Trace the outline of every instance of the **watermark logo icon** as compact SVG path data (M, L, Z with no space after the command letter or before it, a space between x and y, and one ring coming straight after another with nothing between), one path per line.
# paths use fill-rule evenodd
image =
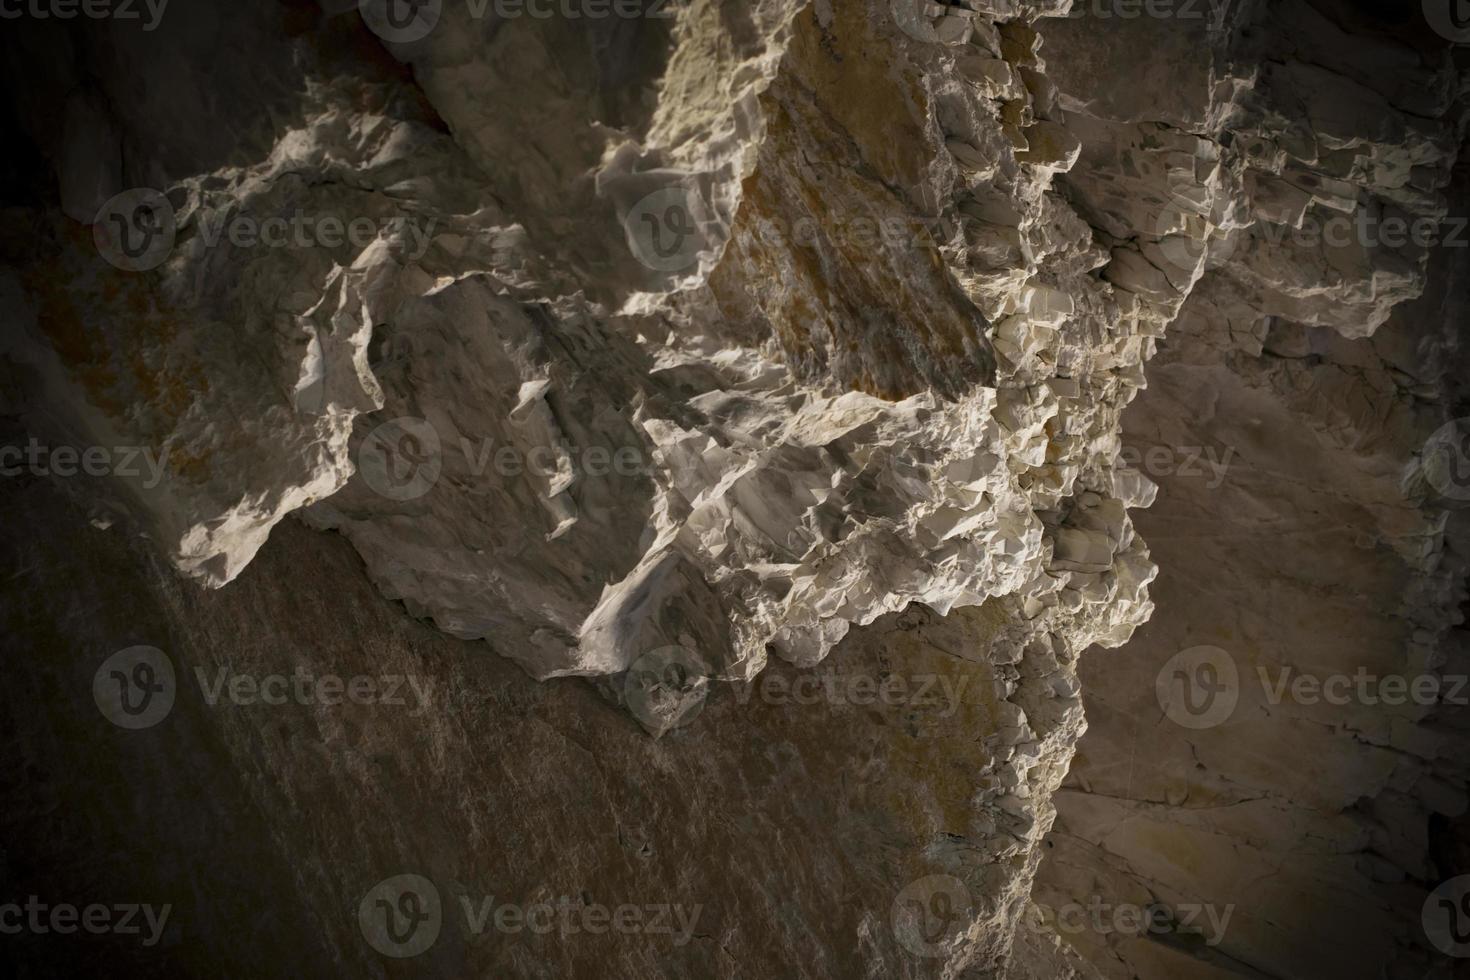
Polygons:
M923 43L953 45L964 43L971 36L973 12L966 7L943 0L890 0L890 11L893 21L899 29L912 38Z
M1470 875L1460 875L1443 882L1425 900L1421 913L1421 920L1427 938L1441 953L1458 958L1470 958Z
M656 736L690 723L700 714L707 697L712 670L700 655L682 646L671 645L658 648L639 657L628 670L623 681L624 702L643 726Z
M1441 36L1452 42L1461 44L1470 43L1470 0L1422 0L1422 6L1425 17L1430 26Z
M174 704L177 689L173 665L167 655L155 647L140 645L119 650L107 658L94 674L92 689L94 700L104 717L119 727L131 730L139 730L151 727L164 719Z
M136 188L119 193L107 201L97 213L92 226L94 243L100 255L110 264L125 271L140 272L154 269L168 257L175 243L177 228L175 212L163 194L150 188Z
M437 482L442 468L441 441L437 430L425 419L413 417L400 417L381 424L372 430L359 446L357 462L359 471L370 488L381 496L397 502L413 500L427 493Z
M1101 936L1155 937L1168 935L1198 937L1206 947L1216 947L1224 941L1229 923L1236 909L1234 904L1219 906L1213 904L1152 902L1143 906L1125 902L1116 904L1105 900L1099 895L1093 895L1087 903L1069 902L1055 907L1036 902L1023 922L1034 935L1048 934L1072 936L1088 932Z
M361 0L359 10L368 28L384 40L392 43L407 44L421 40L429 34L438 23L442 13L442 0Z
M1180 271L1192 275L1196 270L1205 271L1216 269L1225 264L1234 253L1236 246L1235 238L1219 229L1212 223L1209 205L1195 203L1182 194L1174 193L1154 222L1152 230L1159 240L1158 249L1163 258Z
M636 258L648 268L662 272L680 272L696 266L704 241L699 219L703 207L695 191L681 186L670 186L644 196L631 207L624 221L628 242Z
M890 0L890 11L894 22L903 32L916 40L927 43L933 43L937 41L936 31L933 25L933 16L928 9L930 4L921 0Z
M970 893L962 881L950 875L938 874L922 878L907 885L894 900L891 915L895 935L902 946L917 957L935 957L944 955L967 929L974 916Z
M416 956L428 950L437 940L443 924L443 910L438 890L431 881L417 874L400 874L381 881L366 894L359 905L358 920L363 936L372 947L383 955L395 958L406 958Z
M1160 707L1168 718L1182 727L1197 730L1211 728L1223 723L1232 715L1239 700L1240 688L1238 669L1231 655L1221 648L1206 645L1192 647L1178 653L1167 661L1156 677L1155 693Z
M1441 497L1456 500L1470 500L1470 418L1459 418L1446 423L1434 432L1425 443L1421 456L1420 467L1426 481Z

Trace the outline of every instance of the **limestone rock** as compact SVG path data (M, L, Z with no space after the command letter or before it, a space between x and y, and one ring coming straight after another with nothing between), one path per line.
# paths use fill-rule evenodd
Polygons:
M890 0L688 0L602 17L540 16L494 4L364 3L192 4L139 34L40 18L4 43L21 182L0 281L7 436L131 452L147 462L80 485L55 468L6 486L23 521L68 522L31 562L21 529L4 535L27 597L0 605L10 635L90 655L136 609L143 641L195 671L395 668L452 688L457 701L410 718L306 705L230 714L187 700L178 719L193 753L102 742L86 771L105 786L134 764L156 780L166 813L157 827L120 804L128 834L207 862L178 801L216 793L237 816L206 824L246 842L227 879L270 856L290 868L266 882L293 904L270 919L315 968L381 973L380 948L341 912L409 865L445 899L464 899L493 865L526 903L562 888L585 904L650 894L708 915L672 949L614 935L581 946L448 934L418 964L434 975L1100 977L1402 975L1431 963L1433 938L1406 928L1452 850L1466 806L1463 728L1436 703L1337 712L1241 686L1230 718L1191 728L1155 698L1207 656L1239 686L1262 668L1463 673L1463 428L1455 425L1465 254L1415 235L1466 212L1464 50L1345 2L1200 3L1198 16L1114 16L1110 3ZM194 973L225 960L262 973L270 961L204 912L203 938L129 970ZM30 699L21 785L72 766L41 698ZM1091 898L1161 918L1167 936L1063 927ZM1210 942L1180 938L1178 910L1215 901L1240 911ZM76 807L18 799L15 838ZM96 668L57 658L26 691L48 692ZM145 880L215 897L215 886L150 865ZM1322 928L1304 897L1329 892L1342 919ZM68 552L118 580L77 584Z

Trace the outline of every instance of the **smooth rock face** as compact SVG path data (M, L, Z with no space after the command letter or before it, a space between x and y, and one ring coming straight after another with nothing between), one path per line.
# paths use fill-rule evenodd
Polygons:
M1418 20L1386 25L1349 3L1203 3L1162 16L1084 4L891 0L619 3L620 15L536 17L498 5L370 0L170 9L150 31L34 17L5 39L19 191L4 212L5 416L14 443L109 447L106 477L78 483L34 468L4 486L17 591L0 606L8 632L45 653L12 720L27 777L7 798L6 830L62 840L15 885L86 888L88 847L114 847L100 879L144 884L178 904L173 932L117 961L128 971L279 973L282 956L319 970L388 975L401 956L426 975L928 977L1418 976L1438 963L1418 909L1463 860L1464 743L1444 706L1322 708L1269 697L1256 669L1455 675L1463 589L1455 437L1425 442L1457 409L1466 252L1442 237L1467 203L1465 54ZM162 650L178 686L173 714L122 744L98 663L141 646ZM494 920L495 896L518 907L660 906L674 926L545 936ZM260 699L261 677L399 677L409 704ZM1239 703L1219 721L1170 711L1173 671L1196 677L1204 657ZM1100 905L1160 916L1158 929L1071 928L1070 911ZM87 967L111 954L31 937L18 960ZM95 843L85 794L56 772L84 774L124 818ZM439 932L406 941L392 923L424 911ZM280 894L254 933L237 922ZM1192 907L1214 931L1182 928Z

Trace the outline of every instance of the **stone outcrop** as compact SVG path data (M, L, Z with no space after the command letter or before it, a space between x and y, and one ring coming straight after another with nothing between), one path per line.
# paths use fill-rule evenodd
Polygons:
M453 909L466 894L559 888L705 909L683 944L599 941L562 950L489 943L450 928L419 963L433 973L785 976L1177 976L1187 969L1298 977L1423 963L1424 944L1404 929L1436 872L1427 827L1464 811L1460 742L1433 711L1341 718L1239 708L1240 723L1140 740L1159 723L1153 654L1202 643L1235 648L1240 664L1451 672L1463 572L1423 442L1453 412L1458 253L1389 228L1444 230L1464 202L1465 59L1427 24L1374 24L1349 3L1199 3L1200 16L1116 16L1111 4L827 0L621 4L637 16L531 17L480 4L366 2L182 8L146 34L40 20L7 60L15 120L35 152L9 165L35 195L8 208L5 360L15 432L79 446L142 447L155 465L84 484L25 483L14 511L76 526L61 538L127 578L87 593L105 616L7 610L17 632L92 651L132 603L179 671L280 672L284 647L321 672L394 670L447 686L454 700L419 714L181 710L174 727L210 742L212 754L163 773L165 743L98 750L162 779L172 804L197 780L249 805L252 844L311 872L288 888L315 929L292 933L308 962L375 970L381 953L340 910L407 866ZM1099 895L1115 904L1231 903L1242 910L1219 944L1060 933L1046 912ZM1129 512L1150 506L1173 561L1175 612L1123 647L1152 614L1156 563ZM1213 487L1142 459L1189 446L1227 451ZM176 948L174 964L198 970L235 940L201 900L205 949ZM1340 888L1348 923L1316 931L1301 895ZM381 823L337 838L309 814L351 814L371 799ZM1350 644L1324 642L1337 589L1357 597ZM1306 776L1278 747L1288 738L1338 764ZM56 557L26 571L28 590L66 590ZM850 694L899 679L897 701ZM780 694L818 678L815 702ZM160 888L203 887L160 870ZM222 761L251 780L206 774Z

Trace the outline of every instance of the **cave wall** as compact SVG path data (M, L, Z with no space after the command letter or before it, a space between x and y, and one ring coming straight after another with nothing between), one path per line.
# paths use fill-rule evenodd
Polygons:
M1433 24L1330 3L1214 3L1203 17L1113 17L1105 4L827 0L637 4L637 17L541 18L435 3L401 25L370 3L182 7L147 31L40 19L4 41L18 193L7 196L3 241L7 443L132 448L157 467L77 479L32 470L6 480L9 633L32 652L7 725L22 759L6 816L13 837L56 841L15 868L16 887L160 893L178 915L157 947L26 936L16 959L155 972L302 967L383 974L910 976L1365 976L1434 963L1413 917L1438 878L1464 802L1457 735L1435 711L1322 713L1242 701L1227 725L1174 728L1156 678L1184 648L1222 647L1248 680L1256 666L1454 672L1463 569L1428 437L1456 412L1464 254L1435 243L1324 240L1324 222L1445 221L1464 211L1465 60ZM688 934L475 934L460 902L495 895L516 903L659 904L700 913ZM1056 909L1096 900L1173 910L1203 900L1236 909L1221 943L1057 928ZM406 705L220 700L207 678L292 676L404 677ZM137 732L98 716L115 655L172 669L174 708ZM439 938L413 955L369 924L407 891L438 908Z

